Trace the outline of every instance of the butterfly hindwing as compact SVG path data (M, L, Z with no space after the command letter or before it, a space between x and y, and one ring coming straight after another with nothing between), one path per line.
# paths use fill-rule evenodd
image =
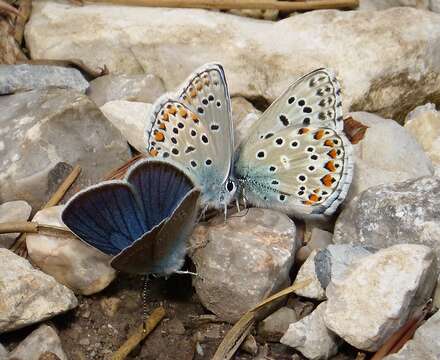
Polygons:
M81 239L90 245L105 253L113 255L118 253L124 248L131 244L132 241L142 235L146 230L144 214L139 205L139 200L133 192L129 185L120 181L108 181L88 188L80 192L70 199L63 210L62 219L66 226Z
M185 83L175 96L171 95L165 95L156 102L151 113L150 125L147 131L147 148L151 155L169 161L186 172L202 189L202 203L219 207L217 198L219 193L223 188L230 174L233 152L231 113L230 99L222 67L214 64L206 66L196 71Z

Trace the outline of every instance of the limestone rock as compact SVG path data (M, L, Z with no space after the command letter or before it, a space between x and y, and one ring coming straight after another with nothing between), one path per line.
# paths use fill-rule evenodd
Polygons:
M405 124L405 128L412 134L422 147L431 160L434 166L437 175L440 175L440 112L436 111L434 104L425 104L427 105L416 107L407 117Z
M368 351L375 351L417 311L426 304L432 293L438 276L434 254L430 248L421 245L403 244L393 246L361 259L339 283L331 283L327 290L328 299L325 314L325 322L326 326L356 348Z
M72 89L84 94L89 85L79 70L72 68L68 68L57 66L20 64L22 65L0 65L0 95L12 94L17 92L41 89L55 88Z
M440 275L439 278L438 277L436 288L433 299L433 307L437 309L440 309Z
M418 179L387 185L380 185L366 190L346 206L338 218L335 227L333 241L338 244L342 243L359 244L376 248L384 248L394 244L407 243L424 244L433 250L440 260L440 208L438 202L440 191L440 178L434 177L424 177Z
M50 352L56 355L61 360L68 360L68 359L62 347L61 342L56 331L51 327L46 325L42 325L37 329L35 330L22 341L10 354L10 358L16 358L20 360L40 360L40 357L45 353Z
M128 146L120 133L104 116L92 101L86 96L73 91L58 89L37 90L0 97L0 175L0 202L18 199L27 200L35 210L44 204L75 165L80 165L82 169L81 175L71 189L70 194L86 186L99 181L112 170L122 165L129 157Z
M287 307L282 307L276 311L260 322L258 326L258 335L264 339L268 341L278 342L287 330L290 324L295 323L298 319L295 310L291 309Z
M120 100L116 100L107 103L100 108L103 113L122 134L129 143L140 152L146 152L145 137L145 127L147 123L149 113L152 105L150 104Z
M227 218L225 222L223 216L214 219L208 224L201 224L196 227L191 239L191 246L196 249L191 256L199 276L194 279L195 289L203 305L222 319L233 323L245 312L272 293L287 285L289 281L289 272L294 260L295 252L297 248L295 237L295 225L286 215L272 210L256 208L252 208Z
M440 13L440 0L430 0L429 3L429 9L434 12L439 13Z
M0 205L0 223L15 221L26 221L28 220L32 210L31 206L25 201L18 200L4 203ZM6 234L0 234L0 248L8 248L13 245L16 239L19 235L19 233L10 233Z
M235 97L231 99L232 117L233 124L234 128L234 144L236 148L246 139L252 126L260 116L261 112L256 109L249 101L242 97Z
M422 9L428 9L429 5L429 0L362 0L359 4L359 10L366 10L370 11L375 10L385 10L394 7L412 7Z
M161 79L154 75L150 74L140 74L130 75L122 74L120 75L111 74L99 77L90 82L90 87L87 92L88 96L100 107L109 102L120 100L148 103L152 103L166 91Z
M363 112L350 113L355 120L360 122L368 127L364 137L359 143L353 146L354 160L355 164L353 178L347 197L346 203L348 202L363 191L373 186L381 184L388 184L416 178L422 176L428 176L434 174L434 169L431 161L420 145L406 129L390 119L383 119L376 115Z
M115 270L109 265L110 257L84 243L71 233L48 233L27 234L26 242L30 259L43 271L52 276L59 282L68 287L76 293L87 295L99 292L103 289L115 278L116 274ZM38 223L61 227L65 227L61 220L61 212L64 206L57 206L44 209L38 212L32 220Z
M299 351L308 359L316 360L321 359L327 359L336 354L338 347L341 342L339 338L336 335L326 328L323 317L326 307L326 302L319 305L312 313L301 320L290 325L287 331L281 339L280 342L294 348Z
M440 312L438 311L422 325L417 330L414 335L413 339L409 340L399 352L385 357L386 360L436 360L440 358L440 340L438 335L440 330Z
M102 66L103 58L111 72L133 74L148 72L162 78L167 90L172 90L200 65L214 60L224 63L232 95L240 95L249 99L262 98L271 103L292 82L309 71L325 65L335 70L343 86L345 110L364 110L401 120L415 106L439 94L440 74L437 56L440 50L440 14L409 7L399 7L381 11L346 11L324 10L295 15L277 22L261 21L200 9L169 9L97 4L81 7L49 1L39 1L34 4L31 18L26 27L26 41L33 58L55 58L59 59L80 58L91 67ZM164 24L176 24L168 27L164 30Z
M5 249L0 249L0 307L2 310L0 313L0 333L17 329L52 317L56 315L67 311L77 306L77 300L72 292L64 286L56 282L54 278L38 270L34 269L28 261Z

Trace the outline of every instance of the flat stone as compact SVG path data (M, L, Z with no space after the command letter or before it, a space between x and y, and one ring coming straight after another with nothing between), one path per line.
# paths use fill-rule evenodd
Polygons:
M424 177L418 179L387 185L382 185L370 188L362 193L355 199L348 204L338 218L335 225L333 241L338 244L344 243L353 244L360 244L377 248L382 248L401 243L424 244L433 250L439 259L440 253L440 209L438 201L440 190L440 177Z
M412 340L409 340L399 352L385 357L386 360L436 360L440 358L440 341L439 337L440 327L440 313L438 310L434 315L429 318L425 323L418 328L414 335Z
M243 342L240 348L242 350L252 355L257 355L258 351L258 345L255 338L252 334L249 334Z
M162 80L157 76L150 74L136 74L132 75L122 74L118 75L114 74L110 74L96 78L90 82L90 87L87 92L87 95L100 107L109 102L120 100L148 103L154 103L154 101L166 91Z
M294 348L303 354L308 359L316 360L321 359L327 359L337 353L338 346L341 342L339 338L336 335L326 328L323 318L326 307L326 302L323 302L309 315L297 322L291 324L286 332L280 340L281 343Z
M52 317L65 312L77 306L77 300L73 293L66 287L56 282L54 278L36 269L26 260L16 255L12 252L6 249L0 249L0 277L1 281L0 292L0 307L2 310L0 313L0 333L15 330L26 326Z
M28 220L32 210L31 206L25 201L18 200L4 203L0 205L0 223L16 221L19 222ZM10 248L13 244L20 233L9 233L7 234L0 234L0 248Z
M440 112L435 110L435 105L430 103L418 107L411 112L407 117L405 123L405 127L414 137L424 150L432 162L435 169L436 175L440 175Z
M35 330L22 341L10 354L10 358L16 358L20 360L41 360L40 356L48 352L55 354L60 360L68 360L68 358L63 350L61 342L56 331L51 327L46 325L42 325L37 329Z
M107 287L116 276L116 272L109 264L111 258L83 242L69 231L62 222L61 217L63 206L57 206L41 210L34 216L33 221L43 224L66 228L67 233L61 232L51 232L32 234L27 234L26 241L29 256L33 263L46 273L54 277L57 281L66 286L76 293L86 295L90 295L98 292Z
M237 148L247 137L253 124L257 121L261 114L261 112L254 107L251 102L242 97L235 97L231 99L232 117L234 128L234 137L235 147Z
M434 169L431 160L417 141L406 129L390 119L385 119L373 114L362 112L350 113L351 117L368 127L364 137L359 143L353 146L354 161L355 165L352 182L346 199L346 203L365 190L375 185L386 184L417 178L421 176L428 176L433 175Z
M289 272L294 260L295 252L298 246L295 239L295 224L284 214L272 210L256 208L252 208L229 217L225 221L223 215L212 220L207 224L198 224L191 238L191 247L196 250L190 255L196 267L196 272L200 275L194 278L194 285L198 296L204 306L222 319L229 322L235 322L249 309L268 296L289 283Z
M365 10L369 11L376 10L385 10L394 7L412 7L420 9L428 9L429 5L429 0L362 0L359 4L358 10Z
M41 65L34 65L22 64L20 65L0 65L0 95L12 94L17 92L24 91L53 88L71 89L83 93L87 90L89 84L78 69L57 66Z
M287 330L289 327L289 325L297 321L298 319L296 311L287 307L282 307L276 311L260 322L258 326L258 335L267 341L278 342Z
M25 29L26 43L33 58L82 59L89 67L103 66L103 58L111 73L137 74L147 72L163 79L166 89L171 91L199 66L214 59L224 64L232 96L239 95L249 99L264 99L270 103L291 83L307 72L325 65L335 70L343 85L344 111L361 109L399 120L403 119L410 110L427 99L438 97L440 80L437 58L440 48L440 14L409 7L397 7L382 11L343 11L327 10L307 12L275 22L255 20L223 13L198 9L173 9L138 7L109 4L91 4L86 7L48 1L39 1L34 4L31 18ZM176 24L165 31L164 24ZM378 34L393 34L393 36L378 36ZM190 34L197 34L196 42Z
M325 313L325 322L326 326L356 348L367 351L375 351L382 346L387 339L407 322L414 313L424 306L432 294L438 275L434 253L430 248L422 245L403 244L389 247L359 260L341 280L336 283L331 283L327 288L327 307Z
M151 104L145 104L147 103L119 100L115 100L107 103L100 108L103 113L120 132L130 145L140 152L146 152L145 137L145 127L151 107Z
M82 169L81 175L74 184L65 198L84 187L100 181L112 170L120 166L129 159L128 145L120 133L105 117L92 101L87 96L70 90L56 89L37 90L0 97L0 176L0 202L19 199L27 201L35 209L41 208L72 169L73 165L80 165Z

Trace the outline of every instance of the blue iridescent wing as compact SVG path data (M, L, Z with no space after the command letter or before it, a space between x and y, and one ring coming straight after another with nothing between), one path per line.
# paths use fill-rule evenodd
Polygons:
M69 229L81 239L90 245L107 254L115 255L128 246L136 239L143 235L149 229L146 225L143 211L135 194L127 183L119 181L108 181L88 188L80 192L70 199L66 205L62 213L62 220Z

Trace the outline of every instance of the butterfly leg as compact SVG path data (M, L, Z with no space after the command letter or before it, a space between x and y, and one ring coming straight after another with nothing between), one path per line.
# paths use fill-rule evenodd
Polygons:
M224 219L225 223L227 219L227 205L228 204L224 203Z
M240 212L240 206L238 198L236 198L236 202L237 212Z

